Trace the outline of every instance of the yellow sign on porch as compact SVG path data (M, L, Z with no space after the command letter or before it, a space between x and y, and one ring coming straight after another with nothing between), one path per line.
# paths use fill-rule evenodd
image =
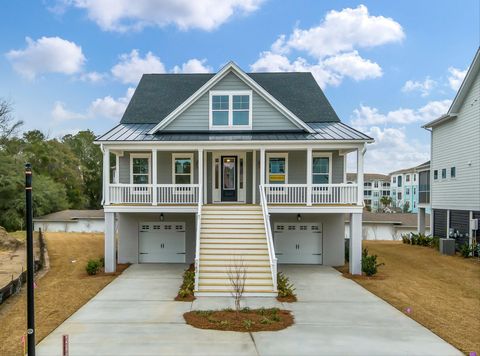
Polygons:
M285 181L285 175L280 175L276 174L278 175L270 175L269 178L270 183L284 183Z

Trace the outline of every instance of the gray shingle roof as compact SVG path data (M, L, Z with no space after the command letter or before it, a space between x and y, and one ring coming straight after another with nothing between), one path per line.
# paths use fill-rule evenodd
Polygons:
M52 213L39 217L35 218L34 221L69 221L81 219L104 219L104 212L102 208L98 210L65 210Z
M152 123L156 124L160 122L211 78L215 74L144 74L141 79L129 104L121 120L121 124L139 124ZM246 73L255 81L304 122L339 122L340 120L311 73L291 72L293 73Z
M332 140L336 141L349 140L359 140L364 141L372 139L366 135L340 122L322 122L308 124L316 133L300 132L265 132L260 131L238 132L175 132L161 131L152 135L148 133L156 124L120 124L105 134L97 138L97 141L154 141L158 142L183 141L252 141L275 140Z

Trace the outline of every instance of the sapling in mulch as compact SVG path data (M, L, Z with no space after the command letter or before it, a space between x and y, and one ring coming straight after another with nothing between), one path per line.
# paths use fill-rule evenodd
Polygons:
M235 256L233 260L231 265L228 270L228 275L232 289L231 295L234 299L235 307L236 312L239 313L241 308L240 304L245 288L247 274L247 270L244 263L243 258Z

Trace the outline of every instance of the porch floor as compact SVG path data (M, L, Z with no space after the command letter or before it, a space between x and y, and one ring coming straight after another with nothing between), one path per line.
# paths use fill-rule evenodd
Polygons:
M232 298L201 297L193 302L174 302L173 299L181 282L181 275L186 265L172 264L143 264L130 267L42 341L37 347L37 354L41 356L62 354L62 335L68 334L70 342L70 355L210 355L430 355L461 355L460 352L434 334L352 281L344 278L334 268L319 266L279 266L293 281L297 290L299 302L291 304L280 303L273 298L250 298L243 301L243 305L251 307L274 306L292 310L295 317L295 325L279 332L242 333L195 329L184 322L182 314L191 310L224 308L233 305Z

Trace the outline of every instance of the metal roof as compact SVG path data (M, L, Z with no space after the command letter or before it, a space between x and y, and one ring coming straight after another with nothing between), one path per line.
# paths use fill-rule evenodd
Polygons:
M286 141L290 140L294 141L317 140L340 141L350 141L354 140L363 141L374 141L370 137L340 122L320 122L316 123L307 123L316 133L310 133L301 131L279 132L272 131L224 132L205 131L195 132L188 131L182 132L178 131L158 132L155 134L147 134L156 124L120 124L115 127L106 133L98 137L96 141L105 142L149 142L208 141Z

